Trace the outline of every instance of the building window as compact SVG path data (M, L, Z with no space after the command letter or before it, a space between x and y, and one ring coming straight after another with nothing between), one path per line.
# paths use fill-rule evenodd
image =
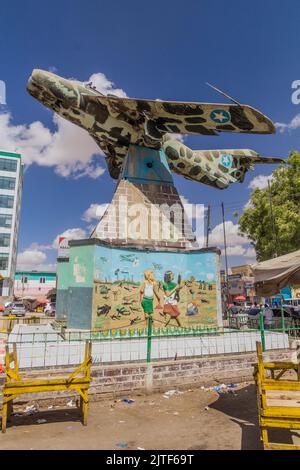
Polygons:
M28 280L27 276L22 276L21 281L24 285L26 282L27 284Z
M5 171L16 172L17 170L17 161L14 159L12 159L0 158L0 171Z
M40 283L43 283L44 285L45 281L45 277L41 277L40 279Z
M9 247L10 243L10 234L4 233L0 233L0 246L3 247Z
M15 185L16 179L12 177L0 176L0 189L6 189L13 190L15 189Z
M14 202L14 197L12 196L4 195L0 195L0 208L13 208Z
M0 253L0 270L7 270L8 268L8 254L2 253Z
M0 214L0 227L11 228L12 224L12 215L10 214Z

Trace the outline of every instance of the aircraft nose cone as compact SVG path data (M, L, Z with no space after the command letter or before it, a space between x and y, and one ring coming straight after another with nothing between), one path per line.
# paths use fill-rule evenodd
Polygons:
M31 79L36 81L40 81L49 76L54 75L49 72L39 69L35 69L32 71L31 78Z
M63 78L50 72L38 69L34 69L30 77L27 85L27 89L30 94L41 101L44 101L40 98L42 97L48 100L59 100L65 103L66 106L76 106L79 101L79 95L72 81Z
M37 85L44 85L48 82L51 81L51 78L54 79L55 75L50 72L38 69L34 69L32 72L28 82L28 85L36 84Z
M38 98L40 94L44 91L50 91L50 83L51 75L54 75L49 72L38 69L34 69L32 72L27 84L27 89L30 94L35 97Z

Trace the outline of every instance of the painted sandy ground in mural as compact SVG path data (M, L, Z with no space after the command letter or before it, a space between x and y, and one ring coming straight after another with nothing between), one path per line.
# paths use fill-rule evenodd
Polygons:
M95 261L95 275L93 289L93 327L106 329L137 325L145 327L148 314L152 316L155 327L172 326L186 326L199 325L212 326L217 324L217 306L218 302L217 275L217 265L218 255L214 253L176 253L160 252L156 253L136 252L129 250L111 250L105 247L97 250Z

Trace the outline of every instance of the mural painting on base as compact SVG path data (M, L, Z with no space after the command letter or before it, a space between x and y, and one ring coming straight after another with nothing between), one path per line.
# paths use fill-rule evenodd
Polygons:
M219 298L219 255L215 252L191 252L187 253L161 252L154 252L98 247L95 257L95 264L93 290L93 313L92 324L93 328L107 329L134 326L146 322L148 315L152 316L155 327L174 326L180 326L185 327L198 325L211 326L218 324Z

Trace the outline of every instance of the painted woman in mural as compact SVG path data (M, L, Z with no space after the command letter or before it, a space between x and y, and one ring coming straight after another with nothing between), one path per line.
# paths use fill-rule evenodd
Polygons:
M174 275L172 271L166 271L164 277L163 289L164 291L164 299L163 314L167 316L169 314L169 318L165 325L166 327L172 319L175 319L178 325L178 326L182 326L178 318L180 314L179 307L178 309L179 293L180 289L184 286L181 283L181 277L179 274L177 283L174 282Z
M144 311L145 317L145 321L148 317L148 316L153 314L154 310L154 296L157 298L158 304L156 308L160 308L160 298L158 294L157 283L154 276L153 271L147 269L144 273L144 280L141 284L140 289L140 301Z

